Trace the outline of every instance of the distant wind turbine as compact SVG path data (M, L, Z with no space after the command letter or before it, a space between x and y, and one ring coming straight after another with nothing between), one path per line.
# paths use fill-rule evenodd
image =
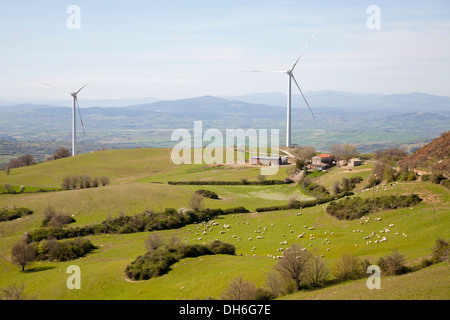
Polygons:
M296 66L312 39L315 35L317 31L313 33L313 34L302 51L292 67L292 68L286 71L261 71L257 70L247 71L245 72L258 72L281 73L285 73L289 76L288 79L288 84L287 107L287 118L286 143L286 147L290 147L291 145L291 90L292 79L293 80L300 92L313 117L316 118L311 108L295 78L293 72Z
M83 89L93 80L104 71L102 70L93 76L91 80L90 80L75 92L68 92L73 98L73 106L72 127L72 156L76 156L77 155L76 134L76 110L78 107L78 112L80 119L80 120L84 135L85 135L84 125L83 122L77 96L79 92ZM60 91L66 92L52 85L43 82L37 81L38 82L44 85L51 87Z

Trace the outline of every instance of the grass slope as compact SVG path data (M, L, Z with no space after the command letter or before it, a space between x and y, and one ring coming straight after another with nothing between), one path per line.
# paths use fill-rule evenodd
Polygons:
M278 248L298 243L325 256L326 264L331 265L343 252L350 252L374 262L380 257L389 254L396 248L410 260L416 260L430 253L437 237L450 238L450 191L441 185L420 182L400 183L357 193L363 197L417 193L425 200L416 207L369 214L370 222L362 224L358 221L340 221L326 214L323 205L301 210L291 210L226 216L215 219L218 224L204 234L205 227L199 223L174 230L158 231L166 238L176 235L188 243L207 243L215 239L235 244L237 256L216 255L182 260L173 266L171 271L162 277L140 282L128 282L124 276L124 270L137 256L145 253L144 242L149 233L88 236L98 248L92 253L78 260L65 262L37 262L26 273L10 263L10 250L23 233L39 227L43 218L43 210L49 203L59 210L75 215L75 226L101 222L110 215L134 214L149 208L158 210L167 207L186 207L192 194L202 186L173 186L162 183L150 182L152 176L161 181L171 180L180 173L182 181L191 178L221 178L215 170L195 171L203 165L179 166L168 166L169 151L165 149L137 149L133 150L104 151L16 170L15 184L41 183L50 171L58 177L86 170L88 174L110 176L112 185L99 188L34 194L0 195L0 205L19 205L31 208L36 212L25 218L0 223L0 287L25 284L25 294L42 299L188 299L212 297L218 298L233 278L242 274L246 280L254 281L258 286L263 285L266 275L278 261L266 255L279 255ZM220 200L205 199L205 207L227 208L241 205L252 210L258 206L284 204L291 195L307 199L294 185L275 186L210 186L206 188L219 194ZM385 278L382 283L392 289L377 291L376 299L425 297L431 289L426 285L432 276L447 282L448 272L444 264L434 267L400 277ZM314 298L315 293L320 299L348 285L353 292L341 297L352 299L372 296L349 283L312 292L302 292L286 298ZM68 275L65 271L72 263L81 267L82 290L68 290L66 286ZM394 223L390 233L384 234L389 240L378 244L367 244L363 237L374 231L378 231ZM315 177L331 185L345 175L354 174L343 168ZM400 290L411 277L424 284L408 291ZM432 297L448 298L448 290L438 290ZM234 168L230 174L237 178L243 169ZM321 244L327 238L331 244ZM285 239L289 245L279 245ZM297 238L304 231L305 237ZM355 286L365 285L356 281ZM315 240L308 239L311 233ZM100 159L106 159L104 166ZM229 224L228 230L222 227ZM305 225L315 230L308 230Z

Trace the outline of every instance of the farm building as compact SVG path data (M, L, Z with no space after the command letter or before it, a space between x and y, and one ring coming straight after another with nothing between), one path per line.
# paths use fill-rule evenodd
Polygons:
M333 162L332 157L330 154L320 154L317 156L312 157L312 164L310 165L310 169L315 170L321 171L326 169L332 166Z
M283 157L277 156L279 157L261 156L252 156L250 160L250 164L257 165L280 165L287 164L287 157Z
M312 164L315 165L325 164L332 165L332 156L329 154L320 154L317 156L312 157Z
M353 158L349 160L348 165L353 167L356 166L362 165L362 163L361 159L357 158Z

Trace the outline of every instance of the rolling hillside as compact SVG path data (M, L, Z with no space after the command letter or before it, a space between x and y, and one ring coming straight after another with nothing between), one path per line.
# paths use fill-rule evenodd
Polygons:
M19 169L9 176L0 172L0 183L57 186L61 178L69 174L108 175L112 183L104 187L40 193L0 195L0 207L18 205L33 209L33 214L16 220L0 222L0 287L24 284L26 295L44 299L186 299L219 298L233 279L241 275L258 286L263 286L267 275L279 260L270 257L279 255L280 242L286 241L289 245L298 244L323 256L329 268L345 252L350 252L361 258L375 261L397 249L410 261L419 261L430 254L437 238L450 238L450 224L449 215L450 191L441 185L418 181L399 183L365 191L361 186L369 179L365 172L370 166L362 167L360 173L338 168L314 179L326 186L349 175L361 174L364 180L356 191L358 196L365 197L417 193L424 201L416 206L367 214L371 223L362 220L340 221L324 212L325 204L302 209L254 213L255 208L263 206L284 205L293 196L300 200L312 199L294 185L256 186L191 186L166 184L172 180L219 180L223 177L232 181L239 181L242 176L255 181L257 175L253 167L229 167L213 170L205 165L169 166L169 149L134 149L96 152ZM131 216L148 209L159 211L169 207L176 208L189 207L189 198L200 188L217 192L219 200L204 199L204 207L225 209L242 206L254 212L220 216L206 224L192 224L173 229L120 234L96 234L83 237L91 240L96 247L94 251L76 260L68 261L40 261L34 263L24 272L10 262L11 247L26 233L41 227L45 209L49 205L74 217L76 222L65 228L88 226L123 215ZM165 240L177 235L184 243L193 244L207 243L215 239L232 244L236 247L236 255L217 255L183 259L173 265L167 274L145 281L130 281L125 278L124 269L138 256L146 252L144 241L152 233L160 234ZM336 298L358 299L364 297L378 299L401 298L426 298L431 286L425 284L430 277L441 277L444 284L448 277L449 264L441 264L399 277L386 278L386 290L379 291L376 296L367 296L360 282L340 284L312 291L302 290L293 295L280 298L301 299L327 298L330 290L347 293ZM82 271L82 290L68 290L66 268L75 263ZM391 225L392 232L386 235L388 242L368 244L364 237ZM422 283L417 289L408 289L413 295L400 290L404 281ZM434 294L432 298L445 299L448 292L444 290ZM315 238L298 236L305 231ZM288 172L282 169L279 173L279 179ZM303 226L313 227L312 231Z
M441 134L441 136L435 139L430 143L417 150L406 158L402 160L400 165L407 167L411 169L418 169L427 171L431 171L444 172L448 176L450 176L450 130Z
M405 95L378 96L324 92L311 95L311 105L318 119L313 119L300 104L300 100L293 100L292 127L293 142L302 145L314 145L317 149L327 150L333 143L353 143L363 152L372 152L376 150L396 146L410 147L424 144L448 128L449 116L448 108L449 98L414 93ZM271 104L270 96L256 100L240 101L239 97L227 99L208 96L170 101L164 101L119 107L90 107L81 109L87 136L79 134L79 144L82 151L98 150L105 147L114 148L147 147L171 147L176 143L171 140L171 133L178 128L193 130L194 121L202 120L204 130L209 128L226 129L280 129L280 144L284 145L286 108ZM10 150L20 150L20 144L29 141L68 145L71 138L71 108L46 105L22 105L0 107L0 139L7 139L11 143L17 140L17 148L12 148L0 142L0 155L11 156Z

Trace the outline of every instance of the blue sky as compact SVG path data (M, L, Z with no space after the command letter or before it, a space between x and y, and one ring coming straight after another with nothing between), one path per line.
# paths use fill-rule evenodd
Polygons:
M64 91L75 91L102 68L104 72L83 90L83 97L93 99L154 97L164 99L175 99L205 95L233 96L258 92L286 92L287 77L281 74L244 73L240 70L286 70L292 65L314 31L318 31L295 70L295 75L304 91L334 90L361 93L405 93L417 91L450 96L450 5L449 1L296 1L214 1L193 0L189 1L17 1L0 1L0 97L14 98L39 97L65 98L64 94L34 82L37 80L50 83ZM370 15L367 11L368 5L378 5L381 15L381 29L370 30L365 23ZM70 4L80 7L80 30L67 29L66 22L70 15L65 11Z

